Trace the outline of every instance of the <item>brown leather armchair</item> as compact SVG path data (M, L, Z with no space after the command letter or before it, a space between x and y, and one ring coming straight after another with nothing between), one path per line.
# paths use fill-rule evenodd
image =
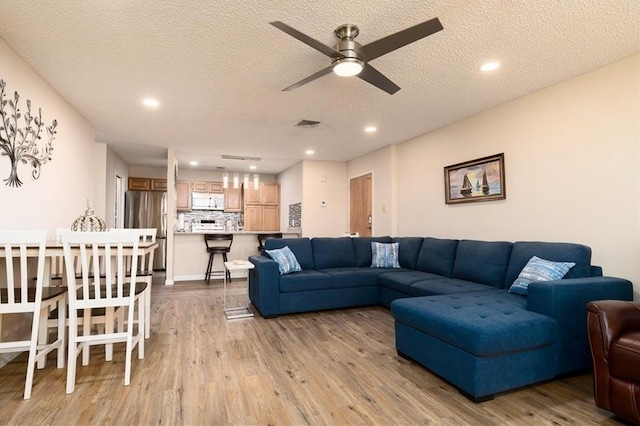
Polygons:
M640 303L627 301L611 300L589 302L587 306L588 313L587 318L589 338L594 370L594 394L596 405L636 424L640 424Z

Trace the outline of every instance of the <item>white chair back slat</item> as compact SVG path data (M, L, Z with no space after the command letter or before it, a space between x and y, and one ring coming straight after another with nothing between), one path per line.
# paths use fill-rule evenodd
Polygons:
M0 246L4 251L4 259L5 279L0 281L0 288L6 291L6 299L0 300L0 313L19 312L33 312L41 299L43 278L46 241L46 231L0 231ZM38 249L36 279L36 300L29 302L28 297L29 285L27 249ZM16 261L18 265L18 277L14 266Z

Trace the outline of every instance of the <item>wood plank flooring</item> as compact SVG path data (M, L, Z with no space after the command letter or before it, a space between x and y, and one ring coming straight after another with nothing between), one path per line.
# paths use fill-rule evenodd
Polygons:
M124 347L115 346L113 362L105 363L102 348L93 347L90 366L78 366L76 390L72 395L65 395L66 369L56 369L53 361L45 369L36 371L31 400L23 401L26 356L21 356L0 370L0 425L49 424L54 425L93 424L142 425L152 424L189 425L261 424L266 425L366 425L416 424L463 425L620 424L611 414L594 407L591 375L587 374L550 382L499 395L492 401L474 405L447 383L415 363L398 357L395 351L393 320L388 310L380 306L283 316L268 320L259 317L227 321L222 312L222 284L213 280L210 286L197 282L181 282L171 287L155 284L152 299L152 336L146 343L146 358L133 360L131 386L124 387ZM243 285L234 282L232 292L240 292Z

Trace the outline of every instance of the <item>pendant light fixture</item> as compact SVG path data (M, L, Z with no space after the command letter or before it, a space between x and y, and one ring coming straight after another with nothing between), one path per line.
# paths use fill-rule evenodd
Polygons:
M224 174L223 172L223 188L226 189L229 187L229 174L225 172Z
M233 176L233 187L234 189L238 189L239 187L239 175L238 173L234 173Z
M249 173L244 173L243 178L243 184L244 188L248 188L249 186Z
M259 189L259 174L255 174L254 173L253 178L254 189L257 190Z

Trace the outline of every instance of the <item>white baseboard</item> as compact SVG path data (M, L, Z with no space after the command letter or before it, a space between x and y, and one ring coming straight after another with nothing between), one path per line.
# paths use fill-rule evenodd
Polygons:
M199 274L197 275L186 275L174 276L174 280L172 280L176 282L181 281L204 281L204 274ZM231 279L247 279L247 273L242 271L231 272ZM214 279L222 279L223 277L220 271L219 276L215 276L215 275L210 278Z

